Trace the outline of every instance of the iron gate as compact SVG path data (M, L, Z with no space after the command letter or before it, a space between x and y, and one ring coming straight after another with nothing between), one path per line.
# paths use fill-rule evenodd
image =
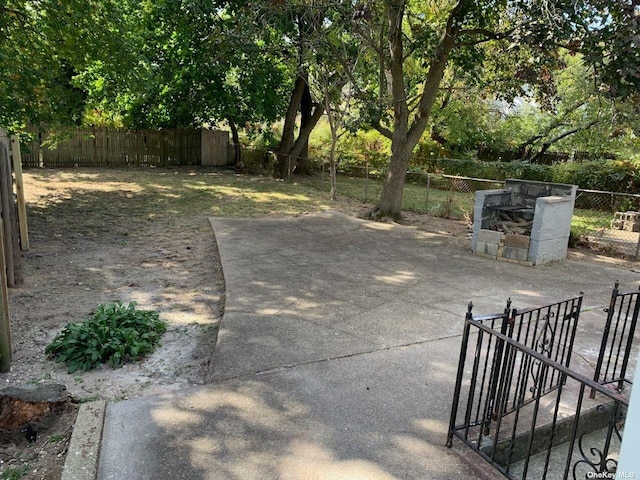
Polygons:
M626 412L627 400L616 393L569 369L577 324L582 303L582 295L538 308L518 311L508 306L502 314L473 317L471 304L466 316L447 442L451 448L454 436L478 453L508 478L588 478L589 473L615 472L616 460L610 455L622 438L620 431ZM587 388L600 393L598 405L588 405ZM561 444L567 451L559 456L550 453Z

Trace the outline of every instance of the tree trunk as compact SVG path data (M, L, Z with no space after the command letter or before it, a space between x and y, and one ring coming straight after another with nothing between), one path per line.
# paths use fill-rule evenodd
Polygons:
M382 192L379 201L369 213L369 218L378 221L382 221L389 219L400 222L403 197L403 190L406 174L407 167L410 159L412 149L404 148L394 150L392 145L392 152Z
M289 156L292 148L295 142L295 134L296 118L307 83L306 74L299 74L296 79L287 110L280 144L276 152L277 160L274 170L274 177L279 178L286 178L288 174L289 160Z
M301 130L308 126L309 126L312 121L313 113L313 102L308 83L305 83L305 88L303 92L300 106L301 118ZM295 170L296 174L307 175L311 175L311 170L309 158L309 143L307 139L298 157L295 161L296 168Z
M328 99L328 93L326 98L327 102L325 108L330 127L332 141L330 151L330 197L333 202L337 199L337 190L336 159L335 157L338 138L336 120L331 109ZM326 93L329 90L326 87Z
M234 147L234 162L233 160L234 165L238 166L241 161L240 152L241 154L240 147L241 149L238 130L236 125L234 121L228 118L228 121L232 135L232 139Z
M376 220L383 220L387 218L397 221L401 219L401 215L404 181L412 152L425 130L442 81L450 52L455 46L463 19L467 11L474 3L470 0L460 0L450 13L447 24L430 64L423 86L415 119L409 128L409 111L406 98L404 71L403 34L402 30L405 2L389 1L388 6L389 46L390 56L389 68L391 73L392 91L394 106L393 132L380 128L378 129L392 141L391 148L392 152L380 200L369 213L369 218Z

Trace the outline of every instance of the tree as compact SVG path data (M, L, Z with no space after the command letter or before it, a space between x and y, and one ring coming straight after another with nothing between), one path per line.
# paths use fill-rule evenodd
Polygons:
M127 50L122 44L122 6L118 0L94 1L69 0L64 2L49 0L6 0L0 7L0 75L0 125L15 129L27 123L67 124L80 122L87 94L75 83L76 76L91 62L101 62L113 70L117 64L122 71L129 67ZM120 51L117 60L112 54Z
M193 0L177 2L159 2L143 0L136 11L137 23L130 35L139 50L139 63L132 78L117 84L117 88L103 89L110 72L98 69L85 77L89 90L95 92L93 99L96 105L104 105L108 102L117 105L125 125L147 128L170 127L199 127L226 121L232 131L234 143L239 144L238 130L250 124L272 122L283 114L285 103L285 93L288 87L288 67L275 52L272 42L272 27L259 31L248 22L246 10L232 2ZM101 87L92 90L93 84Z
M281 61L289 63L291 73L290 88L280 141L275 153L278 161L273 175L283 179L292 172L305 174L309 173L308 152L309 136L325 112L327 101L324 82L318 81L329 64L336 75L332 81L339 77L345 84L349 77L339 73L349 62L343 62L343 54L351 55L356 39L349 30L353 2L345 0L301 0L284 2L269 0L247 2L243 20L262 32L270 29L281 39L275 42L280 48ZM330 90L341 90L335 84ZM240 28L247 28L243 22Z
M366 8L374 15L354 15L357 19L355 26L370 49L372 58L377 58L379 95L375 98L367 94L366 86L361 88L369 123L392 142L391 154L381 198L369 214L372 219L400 219L404 179L411 154L428 124L447 68L451 64L460 65L464 72L479 68L486 56L483 46L491 43L507 54L524 49L536 54L518 66L524 71L546 76L559 65L559 50L582 53L586 63L597 66L597 81L615 96L637 88L640 78L634 76L639 63L636 37L627 25L633 16L632 25L637 25L637 8L629 1L580 1L576 2L482 1L459 0L455 3L422 1L384 0L357 5L356 10ZM614 51L609 41L633 53L632 68L627 64L622 70L619 65L620 55ZM533 80L515 71L512 75L523 84Z

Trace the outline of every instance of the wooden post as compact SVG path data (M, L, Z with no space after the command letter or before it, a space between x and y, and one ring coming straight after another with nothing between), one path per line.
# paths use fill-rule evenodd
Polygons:
M10 198L13 192L7 185L11 185L10 181L7 177L7 170L5 167L9 164L8 151L1 135L0 136L0 212L2 216L2 222L4 231L3 240L3 247L5 255L6 272L7 282L9 286L15 286L15 281L13 259L13 254L12 250L13 244L10 233L11 231Z
M8 293L5 256L4 251L4 236L2 223L0 221L0 372L5 373L10 371L10 363L12 359L12 347L11 340L10 323L8 307Z
M21 265L21 255L19 245L16 206L14 199L13 183L12 172L9 155L9 140L5 133L0 142L0 196L2 216L2 221L4 228L4 236L5 254L7 266L7 282L10 288L23 283L23 279Z
M20 231L20 245L22 250L25 251L29 249L28 227L27 220L27 216L22 173L22 162L19 138L17 135L12 135L11 140L14 173L15 177L17 199L18 205L18 219Z

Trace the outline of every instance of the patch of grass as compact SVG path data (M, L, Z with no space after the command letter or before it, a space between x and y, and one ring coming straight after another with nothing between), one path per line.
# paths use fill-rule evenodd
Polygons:
M39 197L30 196L30 211L33 216L41 218L77 218L77 224L64 226L69 230L88 234L114 235L127 228L116 221L122 217L154 219L178 216L198 216L251 217L273 215L290 215L333 208L327 196L310 186L279 181L268 177L255 177L208 172L203 170L173 169L131 169L118 170L83 169L47 170L27 170L25 183L44 192L49 185L56 185L57 195L41 193ZM88 211L91 223L87 222ZM113 225L119 226L114 232Z
M60 434L55 434L50 437L49 440L50 443L59 443L65 440L66 437L64 435Z
M597 231L610 228L611 222L615 214L602 211L581 209L575 208L572 219L572 230L579 232Z
M410 183L405 183L403 195L403 210L419 213L429 213L446 218L461 219L472 210L475 197L474 193L459 192L448 188L442 190L431 187L427 192L426 184ZM382 190L383 180L371 177L369 179L339 175L337 179L337 187L338 195L359 200L373 205L379 198ZM330 186L327 174L324 178L318 176L299 180L302 185L310 186L328 194Z
M11 467L4 470L0 475L0 480L19 480L28 473L30 468L29 465L24 465L20 467Z
M162 335L166 330L166 323L159 319L158 312L147 310L137 310L133 301L127 307L118 302L114 304L100 305L90 318L78 323L69 323L59 335L45 348L45 352L56 360L67 364L69 374L79 370L89 370L107 362L115 368L129 361L135 361L154 351Z

